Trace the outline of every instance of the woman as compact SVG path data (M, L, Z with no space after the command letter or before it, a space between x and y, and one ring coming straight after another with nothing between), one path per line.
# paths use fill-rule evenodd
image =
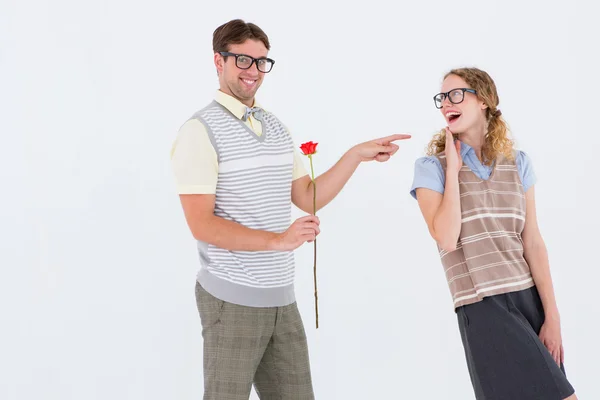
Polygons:
M428 157L417 159L412 194L417 200L432 237L436 240L455 308L471 380L477 399L494 400L577 399L573 388L566 378L559 315L554 295L546 248L537 224L534 194L535 177L529 158L524 152L515 150L498 106L499 100L494 81L487 73L475 68L451 70L444 79L441 92L434 97L435 104L446 120L447 127L430 141Z

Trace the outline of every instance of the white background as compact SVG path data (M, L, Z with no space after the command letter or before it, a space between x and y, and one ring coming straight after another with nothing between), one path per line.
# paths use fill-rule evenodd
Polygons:
M168 2L132 0L82 1L0 0L0 176L2 184L0 215L0 398L6 400L200 399L202 395L202 339L194 295L194 280L198 265L196 247L184 221L170 170L169 150L178 128L191 114L208 103L218 87L211 47L213 29L230 19L240 17L259 24L270 35L276 66L259 91L259 101L291 127L296 142L318 141L317 174L326 170L353 144L393 133L412 133L395 158L386 164L363 164L337 199L320 213L322 224L318 256L321 328L315 331L312 277L312 245L297 250L297 295L308 336L317 399L473 399L456 320L439 260L415 201L409 195L414 162L443 121L432 100L447 69L475 65L490 72L498 85L503 112L520 147L530 154L539 179L536 189L539 220L548 249L561 314L568 375L582 400L600 398L598 386L598 224L597 201L599 128L593 116L598 106L598 32L592 25L592 10L583 2L484 1L360 2L360 6L311 1L297 3L172 0Z

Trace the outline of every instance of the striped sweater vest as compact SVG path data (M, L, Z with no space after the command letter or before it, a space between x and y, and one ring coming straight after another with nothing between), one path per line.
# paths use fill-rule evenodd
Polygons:
M494 165L491 175L488 180L480 179L468 166L463 165L459 173L459 187L462 222L457 247L454 251L447 252L438 247L455 308L480 301L487 296L522 290L534 286L529 266L524 257L524 250L521 235L525 226L526 204L524 191L515 162L499 155ZM445 173L447 167L445 154L441 153L438 157Z
M218 174L214 215L235 222L252 229L281 233L287 229L291 222L291 189L294 161L294 145L290 134L280 121L272 114L265 111L262 118L263 132L260 137L218 102L214 101L193 116L204 124L218 158ZM201 267L197 277L200 284L210 293L222 300L237 304L256 307L269 307L289 305L295 301L294 288L294 254L290 251L230 251L198 240Z

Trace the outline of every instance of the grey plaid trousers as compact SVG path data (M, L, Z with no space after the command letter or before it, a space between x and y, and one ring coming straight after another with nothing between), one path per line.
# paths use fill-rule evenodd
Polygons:
M303 324L296 303L287 306L262 308L241 306L223 301L211 295L196 282L196 298L202 326L204 360L204 400L249 400L252 384L261 400L313 400L314 397L306 336Z

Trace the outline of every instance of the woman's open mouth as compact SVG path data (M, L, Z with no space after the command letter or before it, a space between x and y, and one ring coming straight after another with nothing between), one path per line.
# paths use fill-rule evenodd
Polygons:
M455 111L451 111L447 113L446 112L446 117L450 125L454 123L461 117L461 113Z

